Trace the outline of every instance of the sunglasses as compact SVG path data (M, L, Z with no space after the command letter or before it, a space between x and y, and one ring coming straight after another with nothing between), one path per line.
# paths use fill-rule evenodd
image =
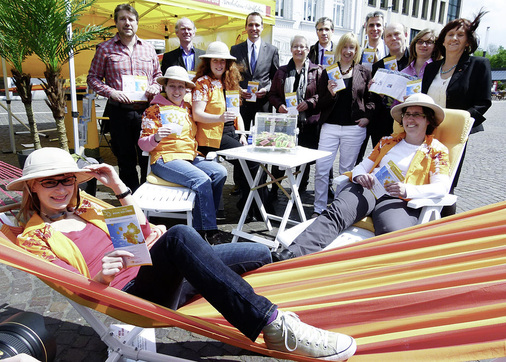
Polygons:
M64 186L73 186L76 182L76 177L74 176L70 176L63 179L58 180L54 179L46 179L39 181L38 181L42 187L47 188L54 188L58 186L58 184L62 184Z

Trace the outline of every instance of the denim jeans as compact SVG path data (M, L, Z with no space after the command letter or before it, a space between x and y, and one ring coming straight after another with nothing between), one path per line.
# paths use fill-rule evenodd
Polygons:
M252 255L261 255L262 259L270 260L270 252L264 245L248 243L227 244L219 247L211 247L194 229L184 225L176 225L167 231L153 246L150 251L153 265L141 267L136 278L123 289L129 293L162 305L169 307L177 303L183 280L188 280L194 288L234 326L254 342L270 317L277 307L265 297L257 295L249 284L237 273L241 268L232 269L225 264L220 257L226 258L228 263L234 260L244 259L246 253L252 262L245 265L257 265Z
M202 156L197 156L192 162L178 159L170 161L165 163L161 157L156 163L151 165L152 172L163 179L189 188L196 193L195 204L193 211L193 225L196 230L217 230L216 217L216 210L218 209L224 184L227 176L227 171L225 167L213 161L205 160Z

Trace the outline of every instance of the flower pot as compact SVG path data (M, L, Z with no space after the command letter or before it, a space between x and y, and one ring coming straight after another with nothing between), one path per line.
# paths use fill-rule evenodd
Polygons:
M16 152L18 153L17 154L19 166L22 170L24 167L25 162L29 154L33 152L35 150L33 149L24 149Z

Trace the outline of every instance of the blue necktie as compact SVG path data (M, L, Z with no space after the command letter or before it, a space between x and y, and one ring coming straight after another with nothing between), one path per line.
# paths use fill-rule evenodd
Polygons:
M251 73L253 74L255 70L256 64L256 58L255 47L253 43L252 48L250 63Z

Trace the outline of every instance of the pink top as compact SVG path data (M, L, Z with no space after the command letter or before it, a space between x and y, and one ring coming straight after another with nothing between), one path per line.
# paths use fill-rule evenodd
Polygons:
M105 254L114 250L110 237L99 228L91 223L87 223L86 227L82 230L62 233L67 237L72 240L79 249L88 267L91 276L93 277L102 270L102 259ZM131 280L136 277L140 267L132 267L121 270L110 284L113 288L121 289ZM58 258L52 262L68 270L78 273L76 269ZM142 232L145 237L150 233L150 226L148 222L146 225L141 225Z

